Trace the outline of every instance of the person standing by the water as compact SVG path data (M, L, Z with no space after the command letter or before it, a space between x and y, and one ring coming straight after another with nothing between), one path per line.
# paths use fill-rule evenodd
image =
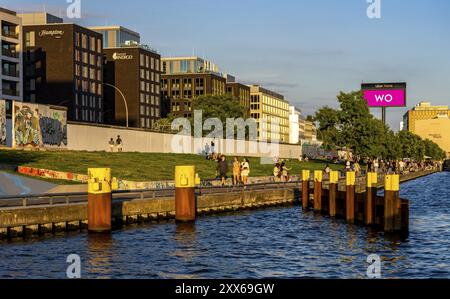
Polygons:
M241 182L241 165L237 157L234 158L233 167L233 184L236 186L240 184Z
M242 183L245 185L249 184L248 183L248 179L250 172L250 167L249 162L247 158L244 158L244 159L241 165L241 171Z
M222 186L225 186L227 177L228 167L226 159L227 158L223 155L221 155L218 164L219 175L221 179Z

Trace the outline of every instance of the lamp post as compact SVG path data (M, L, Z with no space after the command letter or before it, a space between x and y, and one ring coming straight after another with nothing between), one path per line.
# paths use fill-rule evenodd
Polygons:
M107 83L104 82L103 84L110 87L114 88L115 90L119 92L123 99L125 107L126 117L126 126L128 129L129 125L129 120L128 107L126 99L124 95L120 89L115 86L111 84Z

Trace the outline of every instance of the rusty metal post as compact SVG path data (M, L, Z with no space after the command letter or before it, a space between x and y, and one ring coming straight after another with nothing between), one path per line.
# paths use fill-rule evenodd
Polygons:
M111 169L107 168L90 168L88 171L88 231L97 233L110 232L112 228L111 220L112 216L112 208Z
M191 222L195 221L196 217L195 183L196 179L195 170L195 166L176 166L175 173L175 207L176 213L175 218L177 222Z
M399 196L399 175L387 175L385 178L385 191L384 204L385 202L384 211L384 231L388 232L401 231L401 202Z
M321 212L322 208L322 188L323 172L319 170L314 172L314 211L317 212Z
M309 208L309 187L310 171L308 170L303 170L302 173L302 207L304 211L307 211Z
M364 217L366 226L367 225L373 225L375 220L375 215L376 207L375 200L376 202L377 190L378 178L377 173L372 172L368 172L367 175L367 181L366 196L364 205L365 217Z
M351 224L355 223L355 185L356 181L355 172L347 172L346 177L346 202L345 217L347 222Z
M336 217L337 211L336 198L337 200L337 189L339 177L339 172L337 171L331 171L330 173L329 186L329 213L331 217Z

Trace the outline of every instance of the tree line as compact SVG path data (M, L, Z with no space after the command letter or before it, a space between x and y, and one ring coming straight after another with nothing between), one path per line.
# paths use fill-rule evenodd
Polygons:
M335 150L345 148L349 149L357 156L372 158L379 158L391 160L396 160L404 158L409 158L418 161L422 161L427 156L434 160L441 160L446 158L445 151L432 141L427 139L423 139L419 136L407 131L394 132L371 114L367 103L364 99L361 91L346 93L341 92L337 97L340 104L340 109L334 109L327 106L322 108L315 114L314 119L319 125L318 130L318 136L324 143L324 147L331 150Z

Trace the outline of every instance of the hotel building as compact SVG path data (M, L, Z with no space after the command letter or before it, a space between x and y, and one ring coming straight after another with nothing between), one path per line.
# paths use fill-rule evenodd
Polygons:
M17 16L15 12L0 7L1 34L0 43L1 47L0 58L1 65L0 78L0 99L6 100L7 110L11 109L11 100L22 101L23 97L23 78L22 74L23 60L21 40L22 40L22 25L21 18Z
M101 34L75 24L57 23L49 23L49 18L45 20L46 24L30 24L31 21L27 21L27 25L23 26L25 85L24 100L29 102L64 106L68 108L68 120L75 121L97 123L103 123L104 118L103 111L103 43ZM32 16L25 14L26 20L33 20ZM35 16L34 20L41 21L42 19ZM58 18L54 17L50 21L58 21Z
M258 127L258 140L277 141L287 144L289 141L289 103L285 100L283 95L277 93L264 88L258 85L250 85L251 93L251 117L256 119Z
M429 139L439 145L446 153L450 159L450 110L448 106L433 106L428 102L421 102L415 107L407 112L404 116L404 129L416 134L425 139Z
M105 122L108 123L122 126L126 124L126 112L123 96L127 104L128 110L129 126L133 127L151 129L155 121L159 119L161 114L160 102L161 98L160 78L161 74L160 67L160 61L161 57L158 53L143 46L129 46L131 47L111 48L104 49L105 56L104 81L107 85L105 87ZM114 85L116 89L109 85Z

